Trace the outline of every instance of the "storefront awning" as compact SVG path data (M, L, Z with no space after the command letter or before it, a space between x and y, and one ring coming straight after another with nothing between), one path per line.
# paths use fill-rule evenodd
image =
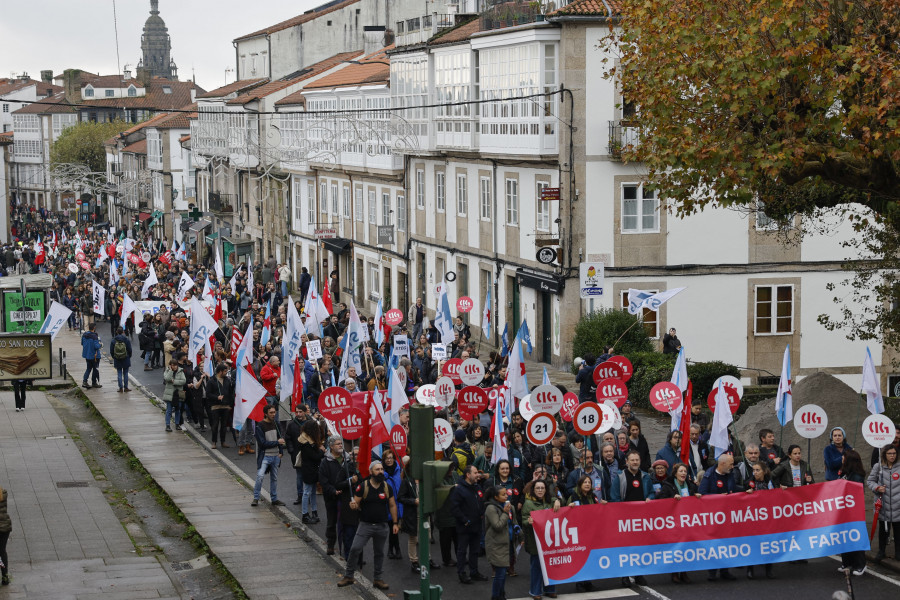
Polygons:
M152 217L151 213L145 212L140 212L138 216L138 221L143 222L151 218Z
M194 232L199 232L211 225L211 221L203 219L203 220L198 221L193 224L189 227L189 231Z
M532 288L543 292L554 293L559 293L564 286L564 282L557 276L549 274L524 270L520 268L516 273L516 277L519 284L523 286Z
M341 238L322 239L325 249L330 251L337 255L342 254L348 250L352 242L349 239Z

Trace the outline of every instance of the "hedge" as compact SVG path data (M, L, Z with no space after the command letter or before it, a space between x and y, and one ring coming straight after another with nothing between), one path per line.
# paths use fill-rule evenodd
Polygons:
M629 400L634 406L645 409L654 410L649 401L649 393L653 386L662 381L670 381L672 376L677 355L652 352L645 352L626 355L632 363L634 368L633 376L627 385L629 390ZM739 379L741 371L735 366L719 361L688 363L687 368L688 376L692 383L694 399L702 399L705 407L705 400L712 389L713 385L718 378L724 375L731 375Z
M654 346L644 332L638 318L626 311L615 309L601 309L584 316L575 327L575 334L573 342L573 352L575 357L582 357L589 352L599 357L603 352L603 346L615 344L615 354L628 356L637 353L645 353L652 352ZM573 364L572 372L577 375L577 370Z

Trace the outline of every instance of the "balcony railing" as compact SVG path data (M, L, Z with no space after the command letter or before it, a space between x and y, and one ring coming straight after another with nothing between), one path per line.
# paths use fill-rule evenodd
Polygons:
M423 43L435 35L440 31L454 27L456 24L456 15L452 14L435 14L437 13L396 22L397 24L396 46L405 46Z
M638 146L640 142L640 129L634 122L628 121L617 120L613 121L609 121L609 135L608 152L610 156L617 159L621 159L623 151L632 150Z
M229 214L233 213L236 199L234 194L223 194L215 192L209 192L208 199L209 211L219 214Z

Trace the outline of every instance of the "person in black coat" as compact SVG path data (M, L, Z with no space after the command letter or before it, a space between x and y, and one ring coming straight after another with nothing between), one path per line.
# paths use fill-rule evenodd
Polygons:
M230 417L234 404L234 383L228 375L229 367L224 363L220 363L216 368L215 376L207 380L205 391L205 406L208 411L212 438L212 448L217 449L217 442L221 442L222 448L228 448L226 441L227 424L231 421Z
M346 561L358 523L358 511L350 509L349 505L352 498L352 490L360 480L358 470L349 453L344 452L343 439L339 436L331 436L327 442L327 451L319 467L319 481L322 487L327 516L326 531L326 554L334 555L337 538L337 525L339 508L342 528L342 537L343 554Z
M479 474L477 469L474 465L468 464L463 472L463 476L452 490L449 498L450 510L455 522L457 537L457 571L461 583L469 584L475 581L486 581L489 579L478 571L478 560L482 529L482 516L484 511L483 498L483 492L479 484Z
M583 361L576 376L576 383L580 383L579 396L580 403L596 400L596 386L593 377L593 371L595 367L596 358L593 353L587 352L584 357Z
M664 335L662 342L664 354L677 354L681 348L681 343L676 334L675 328L670 328L669 332Z
M319 479L319 467L325 455L325 447L323 442L321 429L316 421L308 420L303 423L298 441L300 454L302 462L299 469L303 484L303 489L301 506L302 522L306 524L314 524L320 521L317 511L317 502L316 485Z
M118 388L118 392L129 392L128 384L129 370L131 365L132 349L131 341L124 334L124 329L119 325L115 330L115 336L111 343L110 351L117 374ZM122 354L122 346L124 343L124 357Z
M628 440L630 446L639 453L641 460L641 471L649 472L651 464L651 457L648 443L641 432L641 425L639 419L632 419L628 426L629 433Z

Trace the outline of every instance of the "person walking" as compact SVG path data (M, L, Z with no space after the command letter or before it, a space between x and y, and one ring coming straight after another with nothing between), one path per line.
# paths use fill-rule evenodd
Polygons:
M222 448L230 448L226 443L226 435L230 412L234 404L234 389L229 378L227 377L228 367L225 363L221 363L216 367L215 376L208 380L206 388L206 403L209 408L212 448L217 449L217 442L221 443Z
M103 387L99 382L99 362L101 355L102 344L96 331L96 324L90 322L88 331L84 332L81 339L82 349L82 356L86 362L86 369L83 378L82 387L89 389L92 387ZM91 385L87 382L90 377L92 381Z
M557 598L555 585L544 586L542 570L533 526L534 522L531 513L539 510L552 509L556 513L560 507L560 502L558 498L550 499L547 494L547 485L542 479L530 481L525 487L525 500L522 510L522 522L524 529L525 541L524 546L530 557L530 583L529 592L533 600L541 600L543 594L550 598Z
M180 431L181 410L183 389L186 381L186 377L177 360L173 358L169 363L169 367L164 373L164 386L163 399L166 405L165 418L165 432L171 432L171 419L174 411L175 415L176 426Z
M706 471L698 490L701 495L728 494L734 493L737 489L733 472L734 466L734 460L732 455L724 453L717 458L717 464ZM726 568L715 568L708 571L708 581L715 581L719 579L728 580L736 580L735 576Z
M395 498L399 497L399 492L403 477L403 470L397 460L393 449L385 449L382 455L382 465L384 469L385 478L391 489ZM402 555L400 547L399 538L398 534L390 534L388 540L388 558L397 560L402 559ZM402 519L404 512L402 504L398 504L398 516Z
M112 341L111 353L117 374L118 392L129 392L128 384L129 370L131 365L132 347L131 341L124 334L124 330L120 325L116 329L116 334Z
M867 479L868 487L882 500L882 505L879 515L879 549L874 560L879 561L885 558L885 554L892 527L895 541L895 561L900 555L900 539L897 534L900 529L900 465L897 460L898 456L897 446L889 445L882 449L881 460L872 468Z
M338 587L344 587L355 583L354 575L360 556L369 540L373 540L374 560L374 568L373 585L379 590L386 590L390 587L383 579L384 551L388 536L388 532L392 531L395 535L399 533L399 524L396 500L390 487L385 480L383 466L380 461L373 461L369 468L369 477L356 486L349 508L359 511L360 521L350 550L344 577L337 582Z
M0 486L0 584L5 586L10 584L9 567L9 560L7 550L7 545L12 529L12 522L8 514L7 506L8 498L8 492Z
M317 497L316 490L319 477L319 471L320 465L325 455L325 448L321 429L315 420L310 419L304 422L301 429L301 434L298 439L300 461L301 459L300 472L303 484L301 506L302 520L303 524L314 524L320 522L317 511Z
M831 431L831 443L825 447L823 451L825 466L825 481L831 481L840 478L841 474L840 470L843 463L842 453L854 449L846 441L845 430L841 427L834 427Z
M486 557L493 570L493 581L491 591L491 600L500 600L506 598L505 585L508 569L510 565L509 541L519 527L515 524L514 509L508 498L508 489L502 486L488 488L487 495L489 499L485 508L485 545Z
M253 499L250 506L258 506L263 481L267 472L270 476L270 487L271 505L276 506L285 506L284 502L279 500L277 494L277 488L278 470L280 466L285 444L277 420L277 406L270 405L265 408L265 418L256 427L255 435L258 447L260 451L257 457L257 474L253 492Z
M349 503L352 499L352 491L359 480L351 455L344 451L343 440L340 436L331 436L327 441L328 449L319 467L319 478L322 488L326 511L326 555L334 555L337 541L337 527L339 508L342 516L346 513L356 514L349 507Z

